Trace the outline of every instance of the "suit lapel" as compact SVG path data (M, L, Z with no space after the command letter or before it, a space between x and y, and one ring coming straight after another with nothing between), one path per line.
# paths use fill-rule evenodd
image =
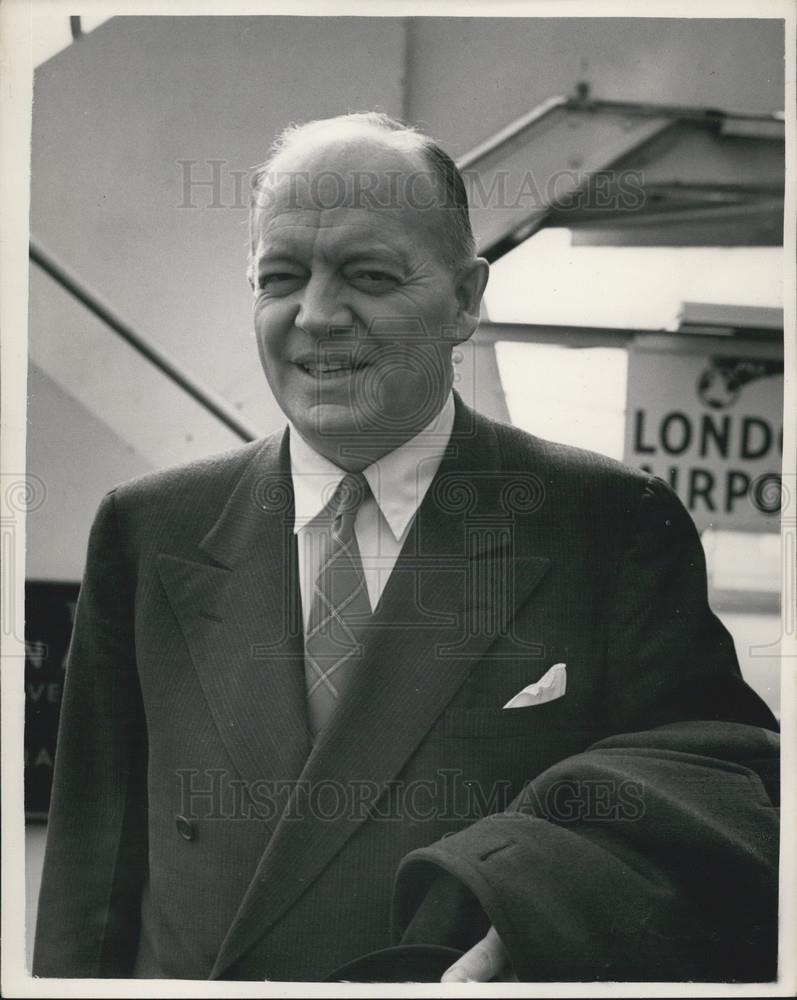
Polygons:
M304 688L303 649L293 521L293 499L287 455L287 434L281 442L270 438L246 468L213 528L203 539L198 560L163 554L158 557L158 568L173 609L179 621L207 701L221 737L238 773L249 788L257 782L296 778L309 753Z
M344 808L336 808L336 821L323 820L305 807L300 824L283 815L217 957L211 978L218 978L281 917L318 876L366 817L345 805L357 782L381 789L394 779L471 671L548 570L549 560L526 554L512 531L512 518L502 506L497 443L491 427L482 422L476 434L472 422L476 417L459 402L450 447L415 519L366 636L365 661L350 682L346 698L310 754L301 775L302 788L335 787L344 797Z

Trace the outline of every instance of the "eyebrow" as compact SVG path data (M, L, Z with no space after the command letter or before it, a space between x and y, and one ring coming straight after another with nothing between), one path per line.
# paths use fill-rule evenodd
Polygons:
M348 250L345 249L346 240L340 240L345 247L340 259L341 266L346 266L356 261L365 259L396 263L408 271L411 263L408 254L404 248L397 246L389 246L367 242ZM270 241L256 249L255 259L258 267L276 261L289 261L301 263L304 258L304 248L293 240L287 238L284 243L280 241ZM334 256L337 247L333 245L325 256Z
M343 259L343 266L347 266L358 261L365 260L385 263L399 266L406 272L409 268L409 259L402 249L397 248L389 250L382 248L367 248L350 254Z

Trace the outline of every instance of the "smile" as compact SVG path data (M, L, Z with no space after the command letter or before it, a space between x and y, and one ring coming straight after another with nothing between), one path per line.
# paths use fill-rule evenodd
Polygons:
M305 373L314 378L327 379L339 379L347 377L361 370L366 366L360 365L343 364L339 363L331 364L311 363L301 363L299 366Z

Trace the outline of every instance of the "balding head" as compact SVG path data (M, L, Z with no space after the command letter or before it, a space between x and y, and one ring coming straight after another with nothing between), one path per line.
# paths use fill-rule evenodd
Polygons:
M427 225L435 230L441 259L454 269L475 259L475 243L470 223L465 186L457 167L447 154L427 136L378 112L345 115L291 126L281 132L272 145L266 160L255 172L250 215L250 251L254 254L260 215L279 197L288 197L293 205L321 209L348 207L387 210L411 210L428 213Z

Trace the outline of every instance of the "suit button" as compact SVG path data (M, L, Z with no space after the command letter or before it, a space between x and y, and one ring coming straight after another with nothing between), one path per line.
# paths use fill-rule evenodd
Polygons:
M176 827L178 832L185 840L190 841L194 839L196 834L193 824L186 818L184 816L178 815L176 818Z

